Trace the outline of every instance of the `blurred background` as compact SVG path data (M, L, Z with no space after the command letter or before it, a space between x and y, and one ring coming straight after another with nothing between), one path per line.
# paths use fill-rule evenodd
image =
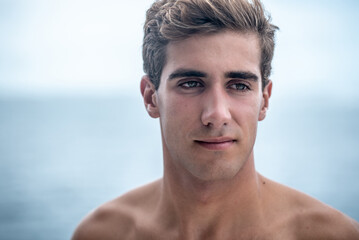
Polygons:
M148 117L143 106L139 89L139 81L143 74L141 57L142 31L146 9L151 5L151 0L126 1L120 0L52 0L0 0L0 239L15 240L69 239L78 222L95 207L136 187L162 177L161 145L158 121ZM264 4L273 17L273 23L279 26L272 78L274 87L267 119L259 124L256 152L256 163L258 171L268 177L309 194L359 220L359 138L358 73L359 39L359 2L352 0L287 1L283 0L265 0Z

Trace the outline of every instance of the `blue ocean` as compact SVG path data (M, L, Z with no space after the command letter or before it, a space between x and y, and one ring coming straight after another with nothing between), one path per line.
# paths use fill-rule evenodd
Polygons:
M66 97L10 98L0 100L0 240L57 240L70 239L73 231L83 217L97 206L126 192L131 189L161 177L162 173L161 145L158 121L148 117L139 97ZM318 98L304 101L274 99L266 120L259 123L257 142L255 148L256 167L263 175L302 191L340 210L359 221L359 127L359 105L352 103L341 104Z

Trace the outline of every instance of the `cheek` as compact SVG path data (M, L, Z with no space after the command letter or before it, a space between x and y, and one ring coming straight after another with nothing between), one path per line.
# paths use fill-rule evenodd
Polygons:
M194 105L179 98L173 97L171 99L167 98L166 101L161 103L160 108L160 120L164 133L168 136L178 135L182 135L189 131L190 126L193 126L194 122L197 118L198 112L196 110Z
M240 125L250 125L257 124L258 118L260 111L260 102L261 101L256 98L247 98L249 99L245 99L239 103L238 102L234 103L233 102L233 106L236 106L233 112L233 116L236 121L239 121Z
M171 118L175 118L175 119L184 123L188 121L190 121L195 118L196 113L198 113L195 103L189 99L185 99L180 97L173 96L171 99L167 99L167 100L164 104L166 105L165 108L166 113L167 117Z

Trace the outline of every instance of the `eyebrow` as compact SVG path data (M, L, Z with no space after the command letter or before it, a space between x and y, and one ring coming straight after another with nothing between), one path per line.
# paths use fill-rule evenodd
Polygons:
M187 69L181 69L183 68L176 70L172 73L169 75L168 80L172 80L177 78L186 77L204 77L204 78L208 76L209 75L205 73L197 70ZM245 71L233 71L225 73L225 77L228 78L234 78L247 80L258 81L258 76L255 74L251 72Z
M229 72L225 74L225 77L228 78L235 78L247 80L258 81L258 76L255 74L250 72L244 71L232 71L234 72Z
M169 75L168 80L170 80L183 77L206 77L209 76L205 73L200 71L189 69L178 69Z

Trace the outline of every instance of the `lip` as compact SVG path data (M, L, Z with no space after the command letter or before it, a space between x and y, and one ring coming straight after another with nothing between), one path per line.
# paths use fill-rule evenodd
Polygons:
M229 149L236 141L235 139L228 137L221 137L217 138L213 138L205 139L195 140L196 143L205 148L209 150L222 151Z

